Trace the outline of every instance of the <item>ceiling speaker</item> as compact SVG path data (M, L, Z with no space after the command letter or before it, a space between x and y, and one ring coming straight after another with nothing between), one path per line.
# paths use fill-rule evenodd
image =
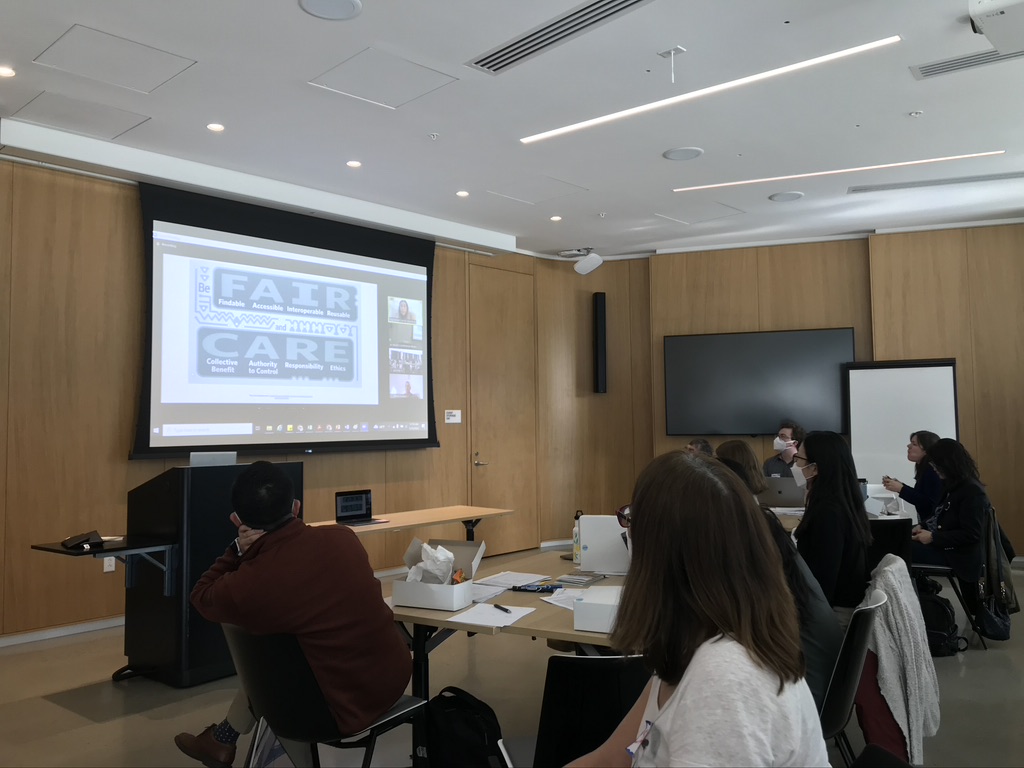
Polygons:
M597 269L603 262L602 257L595 253L591 253L577 261L574 266L574 269L578 274L585 275L590 273Z

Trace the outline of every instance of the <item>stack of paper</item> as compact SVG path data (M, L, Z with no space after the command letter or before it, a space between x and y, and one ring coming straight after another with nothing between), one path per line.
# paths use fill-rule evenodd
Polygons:
M452 622L463 623L486 627L502 627L511 625L524 616L534 611L534 608L515 607L511 606L503 610L490 603L479 603L448 620Z
M503 572L484 578L475 580L475 584L484 584L495 587L501 587L505 589L509 589L515 586L523 586L536 583L548 579L546 575L514 572Z
M575 601L583 595L586 590L582 589L568 589L564 588L558 590L550 596L540 598L544 601L565 609L573 610Z

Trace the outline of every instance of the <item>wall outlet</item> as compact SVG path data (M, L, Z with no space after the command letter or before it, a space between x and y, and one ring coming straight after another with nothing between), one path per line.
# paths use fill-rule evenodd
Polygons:
M116 557L103 557L103 572L106 573L114 572L116 569Z

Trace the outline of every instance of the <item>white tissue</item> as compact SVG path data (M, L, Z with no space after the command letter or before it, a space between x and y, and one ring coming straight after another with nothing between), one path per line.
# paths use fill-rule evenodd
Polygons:
M448 550L440 546L435 549L424 543L421 550L421 562L411 567L407 577L407 581L414 582L420 582L428 584L450 584L454 566L454 555Z

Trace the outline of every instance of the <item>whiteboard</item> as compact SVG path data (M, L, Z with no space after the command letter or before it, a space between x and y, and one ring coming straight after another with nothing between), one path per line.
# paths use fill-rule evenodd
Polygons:
M906 458L906 448L911 433L921 430L933 431L941 437L958 438L955 359L930 361L911 361L853 364L847 368L848 416L852 451L859 477L866 478L869 483L880 483L882 476L887 474L913 485L913 466Z

